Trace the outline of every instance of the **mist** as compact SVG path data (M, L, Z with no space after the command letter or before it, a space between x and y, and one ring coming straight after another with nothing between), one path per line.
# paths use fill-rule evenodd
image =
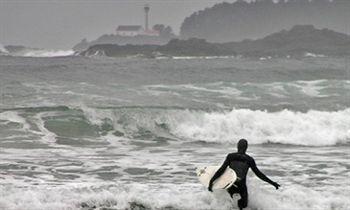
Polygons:
M169 25L174 29L175 33L179 33L180 26L185 18L194 12L221 2L221 0L167 0L163 1L159 0L151 0L147 1L143 0L132 1L128 0L91 0L87 1L81 0L28 0L24 1L18 0L0 0L0 43L4 45L22 45L41 48L54 49L71 49L74 44L86 37L88 40L95 39L102 34L110 34L114 33L117 26L122 24L129 25L135 24L142 25L144 21L143 5L148 4L151 6L150 17L150 26L159 23Z

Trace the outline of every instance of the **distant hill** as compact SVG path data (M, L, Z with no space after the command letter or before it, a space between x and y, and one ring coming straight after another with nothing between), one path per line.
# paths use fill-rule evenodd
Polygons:
M81 53L83 55L103 55L116 57L133 55L154 56L160 55L167 56L226 56L237 55L249 57L302 57L306 55L335 56L350 56L350 36L346 34L337 32L327 29L317 29L311 25L297 25L289 30L283 30L277 33L274 33L263 38L254 40L246 40L239 42L215 43L210 43L203 39L194 38L187 40L174 39L165 45L127 45L123 46L107 44L108 45L96 45Z
M240 54L247 56L300 56L301 54L310 53L322 55L338 56L349 55L350 53L350 36L346 34L337 32L327 29L317 29L311 25L297 25L288 31L284 29L280 32L269 35L261 39L253 40L245 40L241 42L234 42L223 44L227 47Z
M223 3L217 4L212 7L194 13L185 19L181 27L180 35L184 40L192 37L205 39L211 42L222 42L237 41L249 38L254 39L262 37L274 32L289 28L295 25L304 24L311 24L318 28L327 28L344 33L350 34L350 0L333 0L331 3L330 0L281 0L277 3L274 3L273 0L256 0L249 3L243 0L239 0L234 3Z

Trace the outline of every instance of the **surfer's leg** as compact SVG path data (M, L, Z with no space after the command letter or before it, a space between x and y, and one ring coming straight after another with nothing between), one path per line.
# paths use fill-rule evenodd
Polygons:
M248 196L247 187L244 185L240 187L240 192L239 192L241 197L242 198L238 200L238 205L241 210L244 208L246 208L248 204Z
M239 192L237 188L234 186L232 186L228 189L227 190L231 197L232 198L234 193L238 193Z

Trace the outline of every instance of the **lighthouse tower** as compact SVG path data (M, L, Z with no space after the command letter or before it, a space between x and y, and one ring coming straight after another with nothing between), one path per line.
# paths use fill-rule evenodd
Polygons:
M145 15L145 30L146 32L149 31L149 14L150 8L148 4L147 3L144 7Z
M144 7L145 17L145 22L144 31L143 35L150 36L159 36L160 34L160 32L149 28L149 15L150 7L147 3Z

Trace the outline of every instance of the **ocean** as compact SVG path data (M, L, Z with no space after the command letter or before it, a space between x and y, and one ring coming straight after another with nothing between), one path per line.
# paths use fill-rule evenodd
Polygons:
M291 209L313 210L350 209L350 58L307 57L299 59L286 59L278 58L257 60L231 57L179 57L171 59L114 58L73 56L40 58L0 56L0 210L56 210L85 209L182 210L237 209L237 196L232 200L225 191L208 192L198 181L195 171L197 167L221 164L228 153L236 152L236 143L241 137L249 141L248 154L254 157L260 170L282 186L279 190L260 180L250 171L248 175L249 201L248 209L254 210Z

